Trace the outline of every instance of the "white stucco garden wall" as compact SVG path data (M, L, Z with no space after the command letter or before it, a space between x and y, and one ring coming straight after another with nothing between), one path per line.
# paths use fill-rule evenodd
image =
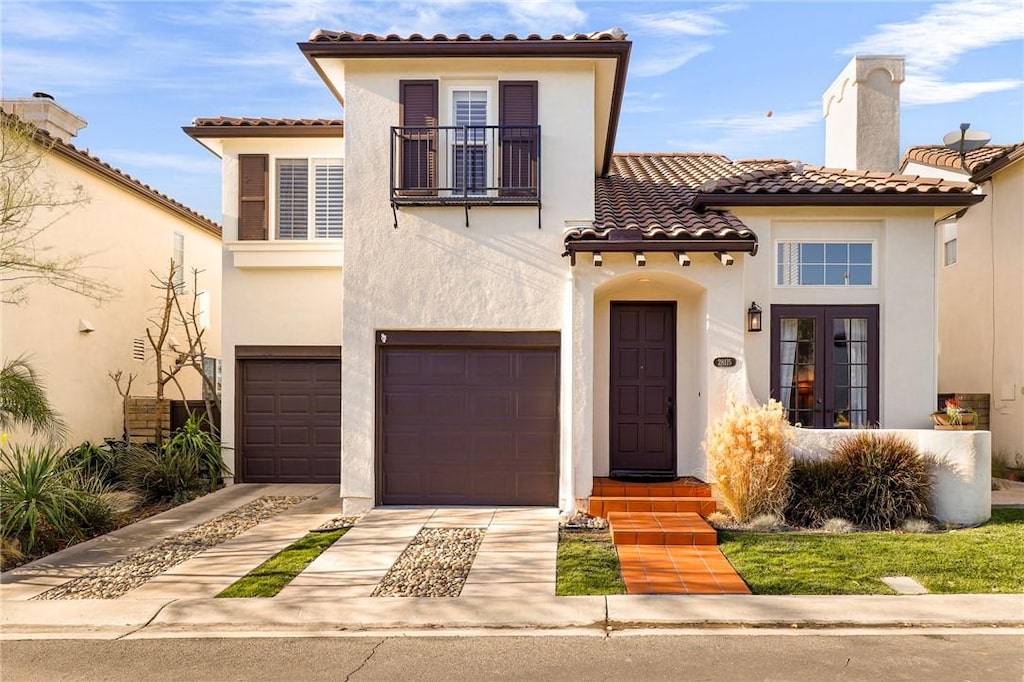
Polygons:
M824 459L830 457L830 452L843 440L855 434L866 433L874 435L895 434L905 438L917 447L928 459L933 478L932 507L937 521L961 525L979 525L991 517L991 434L986 431L943 431L919 429L852 431L794 429L795 439L792 448L795 457L806 459Z
M573 366L571 330L565 328L570 269L562 255L562 227L566 219L592 218L594 191L592 165L580 162L581 154L588 158L594 147L594 68L588 61L548 59L538 60L354 60L345 66L346 159L347 163L343 346L345 369L343 376L342 492L346 511L373 505L375 490L374 410L375 332L382 329L493 330L543 330L563 332L562 349L560 496L563 507L572 504L574 390L568 374ZM463 207L404 207L399 211L397 230L388 197L389 126L399 124L399 79L440 79L441 107L444 111L446 86L457 81L495 83L499 80L537 80L542 144L542 226L538 229L536 207L473 207L467 228ZM336 75L341 72L326 63L325 72Z
M0 304L3 309L0 357L9 361L24 355L41 375L52 404L68 423L68 444L122 437L122 401L107 373L119 370L137 375L132 387L133 396L155 395L153 353L146 343L146 363L132 359L132 340L143 337L161 297L150 270L166 277L174 249L174 232L184 234L186 302L191 305L194 268L200 270L199 287L210 294L210 326L204 336L209 356L221 357L221 267L219 238L188 220L145 199L123 187L51 152L45 156L32 181L51 184L57 197L72 197L74 187L81 186L85 200L61 214L61 209L36 209L31 225L39 226L56 221L37 238L36 249L53 248L52 255L62 258L83 256L81 272L104 281L120 292L105 304L41 283L34 284L27 290L28 300L20 305ZM189 369L179 375L188 398L201 398L201 377ZM167 398L181 399L176 387L167 385ZM79 331L83 320L95 331ZM14 432L13 440L28 438L28 434Z
M227 446L234 447L235 429L235 400L237 385L235 348L242 345L271 346L342 346L342 273L344 240L273 240L275 211L274 160L281 158L344 158L342 138L231 138L222 143L222 192L224 243L222 250L224 307L231 313L225 317L223 329L223 377L222 438ZM238 241L238 154L270 154L270 224L268 241ZM346 203L345 230L349 224L348 207Z

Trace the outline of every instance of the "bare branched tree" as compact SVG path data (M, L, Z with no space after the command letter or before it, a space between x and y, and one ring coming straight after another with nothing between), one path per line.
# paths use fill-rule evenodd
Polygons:
M165 405L167 385L173 384L184 401L188 399L178 377L179 373L186 368L194 369L201 376L204 388L203 397L208 421L216 433L218 425L213 416L219 413L220 406L214 378L207 375L204 369L204 361L206 357L205 332L200 320L199 299L199 270L193 270L193 286L190 303L183 303L184 294L179 274L181 266L171 259L166 276L150 271L156 282L151 286L159 292L160 301L149 321L151 326L146 329L147 340L154 354L156 381L156 399L159 405ZM177 337L172 345L171 340L176 333L184 335L184 344Z
M117 390L122 400L122 440L129 441L129 424L128 401L131 394L131 387L137 375L133 373L128 373L126 380L126 385L122 388L122 379L125 375L121 369L114 372L108 372L108 375L115 384Z
M61 187L44 175L43 161L58 142L32 125L0 110L0 302L17 304L26 301L28 287L35 282L43 282L98 301L105 301L117 295L118 290L101 279L84 274L85 262L88 255L61 254L43 238L45 232L77 208L89 201L83 186Z

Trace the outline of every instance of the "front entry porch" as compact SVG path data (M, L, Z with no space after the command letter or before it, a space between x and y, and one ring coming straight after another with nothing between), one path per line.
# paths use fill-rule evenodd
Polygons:
M704 519L717 508L708 484L693 478L659 483L625 483L606 478L594 478L593 496L589 499L589 513L608 519L628 594L750 594L749 588L717 547L717 533Z

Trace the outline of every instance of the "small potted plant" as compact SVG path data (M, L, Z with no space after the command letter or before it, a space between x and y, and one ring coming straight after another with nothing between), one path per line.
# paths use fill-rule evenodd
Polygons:
M976 422L976 412L969 408L961 406L956 398L952 398L945 401L945 410L932 413L932 417L935 424L935 429L940 430L973 430Z

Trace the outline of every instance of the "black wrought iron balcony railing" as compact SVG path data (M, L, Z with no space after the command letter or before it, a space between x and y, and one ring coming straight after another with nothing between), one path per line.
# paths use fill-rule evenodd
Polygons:
M391 128L391 149L390 194L392 203L398 205L487 205L496 204L519 205L540 205L541 136L539 126L496 126L441 126L425 127L395 126Z

